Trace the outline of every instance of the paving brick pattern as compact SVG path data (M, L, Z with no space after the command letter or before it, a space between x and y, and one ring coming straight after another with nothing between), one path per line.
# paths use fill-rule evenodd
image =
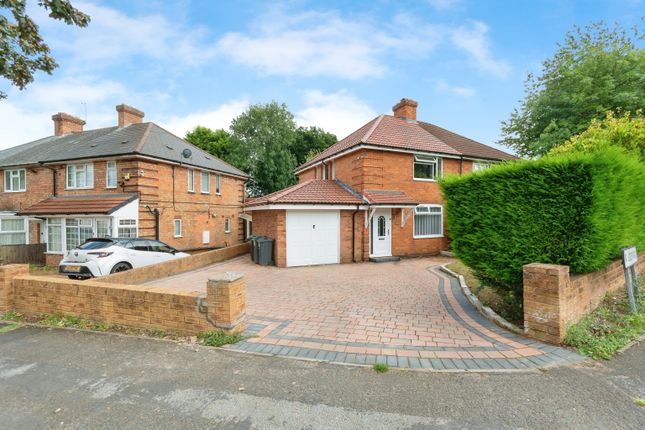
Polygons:
M500 328L481 316L466 300L459 289L457 281L437 269L449 260L441 258L419 258L390 263L367 263L283 269L253 265L246 256L186 274L156 282L157 286L201 289L210 273L225 271L244 272L247 282L247 339L227 348L232 350L349 364L370 365L381 362L393 367L444 370L490 371L495 370L524 370L574 362L583 358L567 350L521 337Z

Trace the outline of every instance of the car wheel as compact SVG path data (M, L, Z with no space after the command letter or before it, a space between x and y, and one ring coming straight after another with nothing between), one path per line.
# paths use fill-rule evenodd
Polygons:
M132 269L132 267L130 264L123 262L119 262L121 263L118 263L112 268L110 272L111 274L126 271Z

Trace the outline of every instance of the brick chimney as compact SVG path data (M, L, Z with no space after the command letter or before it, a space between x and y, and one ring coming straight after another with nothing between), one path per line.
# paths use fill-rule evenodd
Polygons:
M392 108L394 117L400 118L412 121L416 121L416 113L418 102L414 100L410 99L403 98Z
M116 105L116 109L118 113L118 127L121 128L126 126L130 124L137 124L142 123L145 113L133 107L124 104Z
M86 123L85 121L77 117L64 113L60 112L52 116L52 120L54 121L54 128L55 136L60 136L71 133L77 133L83 131L83 127Z

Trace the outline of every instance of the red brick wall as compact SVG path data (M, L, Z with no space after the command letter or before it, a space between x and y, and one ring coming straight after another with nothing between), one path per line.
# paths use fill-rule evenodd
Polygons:
M581 275L570 276L568 266L535 263L524 266L523 279L524 324L528 336L544 341L557 344L562 342L570 325L576 323L585 315L596 309L608 292L616 291L625 288L625 281L622 262L618 259L605 268L595 272ZM645 266L642 262L645 257L645 253L640 253L639 258L640 263L636 273L645 274Z

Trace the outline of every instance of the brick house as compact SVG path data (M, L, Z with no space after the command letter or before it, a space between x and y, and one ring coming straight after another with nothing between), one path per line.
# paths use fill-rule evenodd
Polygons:
M157 238L181 250L221 247L238 243L245 239L246 222L240 218L248 175L183 140L151 122L143 122L144 113L127 105L118 105L117 126L83 131L84 121L64 113L53 115L55 135L0 151L0 192L0 245L34 243L47 243L46 264L57 264L65 252L83 242L86 238L99 236Z
M516 157L426 122L416 120L417 101L402 99L393 109L393 115L380 115L296 169L299 184L266 196L247 200L244 210L252 214L254 234L275 238L274 258L280 267L390 259L397 257L435 254L449 247L442 197L437 180L447 174L464 174L489 167L493 163L516 159Z

